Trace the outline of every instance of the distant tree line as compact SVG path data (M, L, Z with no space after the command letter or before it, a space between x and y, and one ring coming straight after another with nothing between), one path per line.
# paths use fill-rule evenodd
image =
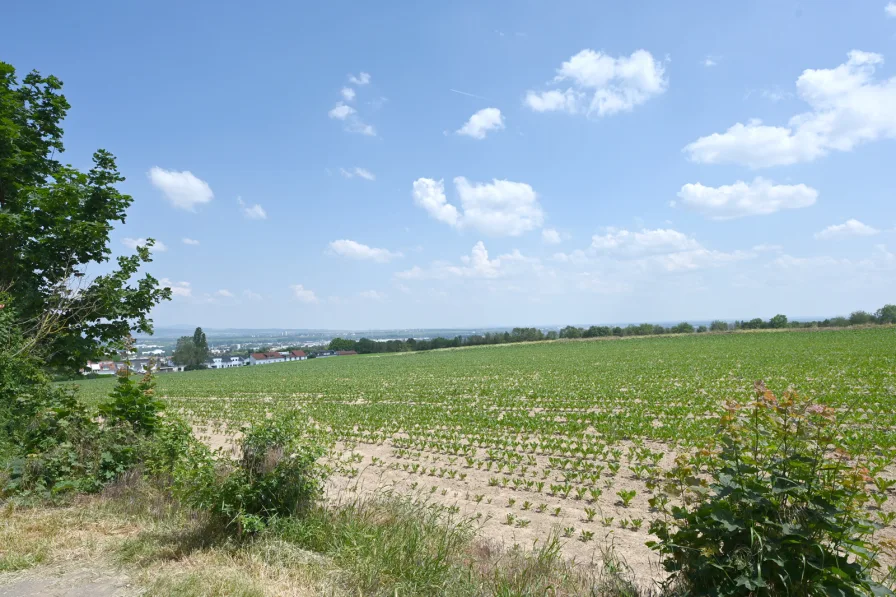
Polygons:
M328 350L353 351L363 354L422 351L443 348L503 344L544 340L610 337L620 337L762 329L791 329L844 327L871 324L896 324L896 305L888 304L873 313L855 311L848 317L836 317L819 321L791 321L781 313L767 320L758 318L730 323L720 320L696 327L686 321L669 327L650 323L624 326L595 326L585 327L567 326L558 331L553 330L546 332L534 327L514 328L508 332L490 332L483 334L450 338L415 339L378 341L367 338L356 340L335 337L328 345Z

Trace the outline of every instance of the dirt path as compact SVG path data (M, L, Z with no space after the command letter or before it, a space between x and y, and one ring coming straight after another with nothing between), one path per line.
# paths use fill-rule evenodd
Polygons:
M136 586L128 575L100 562L84 562L79 565L59 567L40 567L0 578L0 597L132 597L140 595L144 592Z

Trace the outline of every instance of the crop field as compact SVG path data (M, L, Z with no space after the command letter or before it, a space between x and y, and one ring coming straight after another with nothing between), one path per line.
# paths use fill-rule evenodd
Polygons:
M420 495L481 521L482 533L506 544L530 545L554 532L567 539L563 551L581 561L599 560L603 548L610 545L643 575L658 576L647 547L652 479L682 451L698 446L714 433L714 420L727 400L750 400L754 381L761 379L776 393L789 388L838 410L844 440L854 453L869 454L894 477L892 463L896 454L896 328L831 331L741 333L506 345L401 354L341 357L232 369L157 376L157 393L193 422L197 435L217 447L230 448L245 422L286 410L299 411L307 417L308 433L330 442L329 464L335 473L330 488L332 500L365 492L389 490ZM104 400L115 380L105 379L79 382L82 397L91 403ZM884 491L877 509L882 520L896 508L896 493ZM892 527L881 532L894 536Z

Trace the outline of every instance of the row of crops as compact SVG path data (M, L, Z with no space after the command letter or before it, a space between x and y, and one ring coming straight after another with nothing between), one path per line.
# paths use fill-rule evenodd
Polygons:
M818 401L841 409L848 443L856 446L886 449L896 445L896 328L843 331L751 333L499 346L408 354L344 357L268 366L162 375L157 378L158 393L193 419L236 427L258 415L284 409L302 409L310 419L340 438L377 442L401 434L409 441L431 445L462 446L480 436L497 449L538 449L544 453L569 451L570 445L638 438L692 445L712 431L712 417L726 399L747 399L754 381L761 378L776 392L791 386ZM83 397L89 401L101 401L113 380L93 380L80 383Z
M644 544L647 524L662 499L657 490L664 471L671 468L676 453L700 444L714 433L715 419L726 400L750 400L756 379L778 393L791 386L812 399L839 409L843 436L854 452L864 453L884 484L873 489L872 518L885 527L884 536L892 538L896 507L892 464L896 455L896 328L841 331L750 333L523 344L401 354L342 357L246 368L159 375L156 389L171 405L193 421L197 434L215 447L233 445L244 423L284 411L299 412L307 423L307 432L330 445L327 463L338 491L390 489L419 496L481 520L486 533L509 542L529 543L555 531L568 539L564 552L581 560L590 557L584 547L612 532L612 544L630 560L646 562L650 555ZM114 379L82 381L81 396L92 402L103 401Z

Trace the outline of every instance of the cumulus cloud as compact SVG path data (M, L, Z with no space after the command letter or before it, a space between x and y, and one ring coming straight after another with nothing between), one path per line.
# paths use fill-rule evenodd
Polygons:
M167 170L157 167L152 167L148 173L149 180L155 187L162 191L163 195L174 207L194 212L197 206L210 202L214 196L210 186L204 181L196 177L189 171L180 171Z
M355 90L349 87L343 87L340 92L342 96L345 101L353 101L356 94Z
M317 297L314 291L307 289L301 284L295 284L290 286L290 288L293 292L294 297L298 300L305 303L311 304L319 302Z
M471 116L464 126L455 132L460 135L465 135L477 139L484 139L489 131L505 129L504 119L499 108L490 108L480 110Z
M526 257L517 250L491 259L483 242L479 241L473 246L470 255L461 256L460 265L444 262L435 262L427 269L416 266L409 269L395 274L396 278L407 280L444 279L451 278L492 279L503 277L520 271L524 268L530 268L538 266L538 260Z
M261 294L252 291L252 290L247 289L243 291L243 296L247 299L251 301L259 301L263 298Z
M885 12L887 16L892 17L896 17L896 2L889 2L885 7Z
M547 244L558 244L562 241L560 233L556 230L551 228L546 228L542 230L542 240Z
M396 258L402 257L402 253L390 251L382 248L375 248L352 240L344 239L333 241L329 244L329 251L333 254L353 259L374 261L380 263L385 263Z
M258 204L254 204L250 205L244 202L241 197L237 197L237 201L245 218L253 220L262 220L267 219L266 211Z
M343 177L348 178L359 177L369 181L373 181L377 178L372 172L364 168L356 167L350 169L340 168L340 172Z
M352 107L347 105L342 102L338 102L328 113L328 115L331 119L346 120L350 116L356 113L356 110Z
M712 67L718 65L718 58L711 55L707 55L701 63L706 67Z
M225 289L220 289L214 294L219 297L230 298L234 296L229 290Z
M147 239L143 238L136 238L126 237L121 240L123 245L132 250L136 250L136 248L147 244ZM167 251L167 246L160 241L155 240L153 246L149 249L153 253Z
M880 231L855 219L850 219L842 224L832 225L816 233L814 237L819 240L831 240L852 237L864 237L877 235Z
M362 72L357 76L350 74L348 78L349 82L353 84L361 86L366 85L370 83L371 78L370 73Z
M472 183L464 177L455 177L454 182L461 206L460 211L447 201L442 180L422 178L414 182L412 194L416 204L424 209L434 218L457 228L471 228L492 236L517 236L541 226L545 217L534 189L526 183L495 179L489 183Z
M455 206L448 203L445 193L443 180L436 181L428 178L419 178L413 182L412 196L415 204L422 208L432 217L437 220L456 227L460 221L460 214Z
M159 281L161 287L166 287L171 288L172 296L185 298L192 297L192 292L191 283L184 281L175 282L167 278L161 278Z
M561 111L573 114L579 113L601 117L629 111L665 91L668 85L663 66L647 50L637 50L629 56L614 57L589 49L584 49L562 64L553 80L554 84L568 82L570 86L565 89L552 89L541 92L529 90L523 103L536 112Z
M758 176L750 183L738 180L735 184L716 187L710 187L697 183L683 185L678 194L683 206L698 212L711 219L723 220L755 215L767 215L786 209L795 209L809 207L817 201L818 191L804 184L790 185L777 185Z
M196 246L200 244L200 241L194 239L188 238L187 239L186 237L182 239L182 242L187 245Z
M734 124L724 132L701 137L682 149L692 161L711 164L733 163L758 168L812 161L833 151L850 151L857 145L879 139L896 137L896 77L878 81L873 76L877 67L884 62L881 54L852 50L845 63L832 69L806 69L796 81L797 95L810 106L810 111L793 116L786 126L769 126L757 120Z

